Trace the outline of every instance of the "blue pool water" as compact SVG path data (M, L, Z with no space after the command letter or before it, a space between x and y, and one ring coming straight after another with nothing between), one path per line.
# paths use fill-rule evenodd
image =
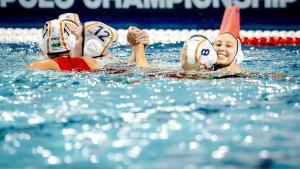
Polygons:
M143 76L143 70L133 70L127 73L118 75L103 73L65 73L53 71L27 71L25 65L36 59L42 59L35 44L0 44L0 168L11 169L26 168L24 169L62 168L78 169L82 168L151 169L223 169L258 168L287 169L300 168L300 52L299 47L244 47L246 59L241 67L258 72L282 72L287 76L283 78L270 78L266 76L244 78L229 78L198 80L179 80L167 78L148 78ZM179 59L178 54L182 43L177 44L156 44L149 47L147 55L151 62L162 62L169 65L178 66ZM125 59L130 50L125 46L113 47L113 53Z

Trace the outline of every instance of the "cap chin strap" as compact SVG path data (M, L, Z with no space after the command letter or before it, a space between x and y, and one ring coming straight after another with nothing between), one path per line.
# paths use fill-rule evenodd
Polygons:
M97 56L93 56L92 58L96 58L94 59L104 57L106 55L101 55Z
M85 26L83 23L82 29L82 33L81 31L82 37L82 46L81 44L82 47L81 52L81 56L84 56L84 49L85 35Z

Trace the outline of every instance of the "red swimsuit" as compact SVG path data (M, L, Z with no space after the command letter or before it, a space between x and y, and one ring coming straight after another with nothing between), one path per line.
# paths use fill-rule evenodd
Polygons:
M53 59L59 66L60 70L65 71L72 71L73 67L70 63L67 57L56 57L58 58Z
M80 71L88 71L92 69L88 66L88 65L83 58L78 58L66 57L60 56L62 57L58 57L54 59L53 59L59 66L60 70L65 71L73 71L71 70Z
M87 65L86 61L82 58L74 58L68 57L70 62L73 67L73 70L82 71L88 71L92 69Z

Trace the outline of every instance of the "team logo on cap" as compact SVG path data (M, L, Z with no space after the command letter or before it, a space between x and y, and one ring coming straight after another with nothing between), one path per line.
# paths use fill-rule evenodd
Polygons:
M54 49L59 49L61 47L61 43L59 42L55 43L54 43L50 46Z

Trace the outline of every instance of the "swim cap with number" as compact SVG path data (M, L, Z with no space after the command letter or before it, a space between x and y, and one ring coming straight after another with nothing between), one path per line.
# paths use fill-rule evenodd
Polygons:
M196 35L191 36L186 42L188 64L196 64L198 63L205 64L207 68L212 68L215 63L216 63L217 59L217 55L213 48L211 43L210 42L205 36L199 35L196 34Z
M101 56L106 55L109 47L114 43L117 41L118 37L116 30L101 22L92 21L90 22L86 22L84 25L84 41L83 54L84 56L93 57L95 58Z
M74 36L71 32L67 25L63 22L58 21L60 20L55 19L47 22L46 23L42 31L42 39L43 43L42 43L41 47L44 52L48 54L52 54L64 52L72 50L74 47L75 41L76 41Z

